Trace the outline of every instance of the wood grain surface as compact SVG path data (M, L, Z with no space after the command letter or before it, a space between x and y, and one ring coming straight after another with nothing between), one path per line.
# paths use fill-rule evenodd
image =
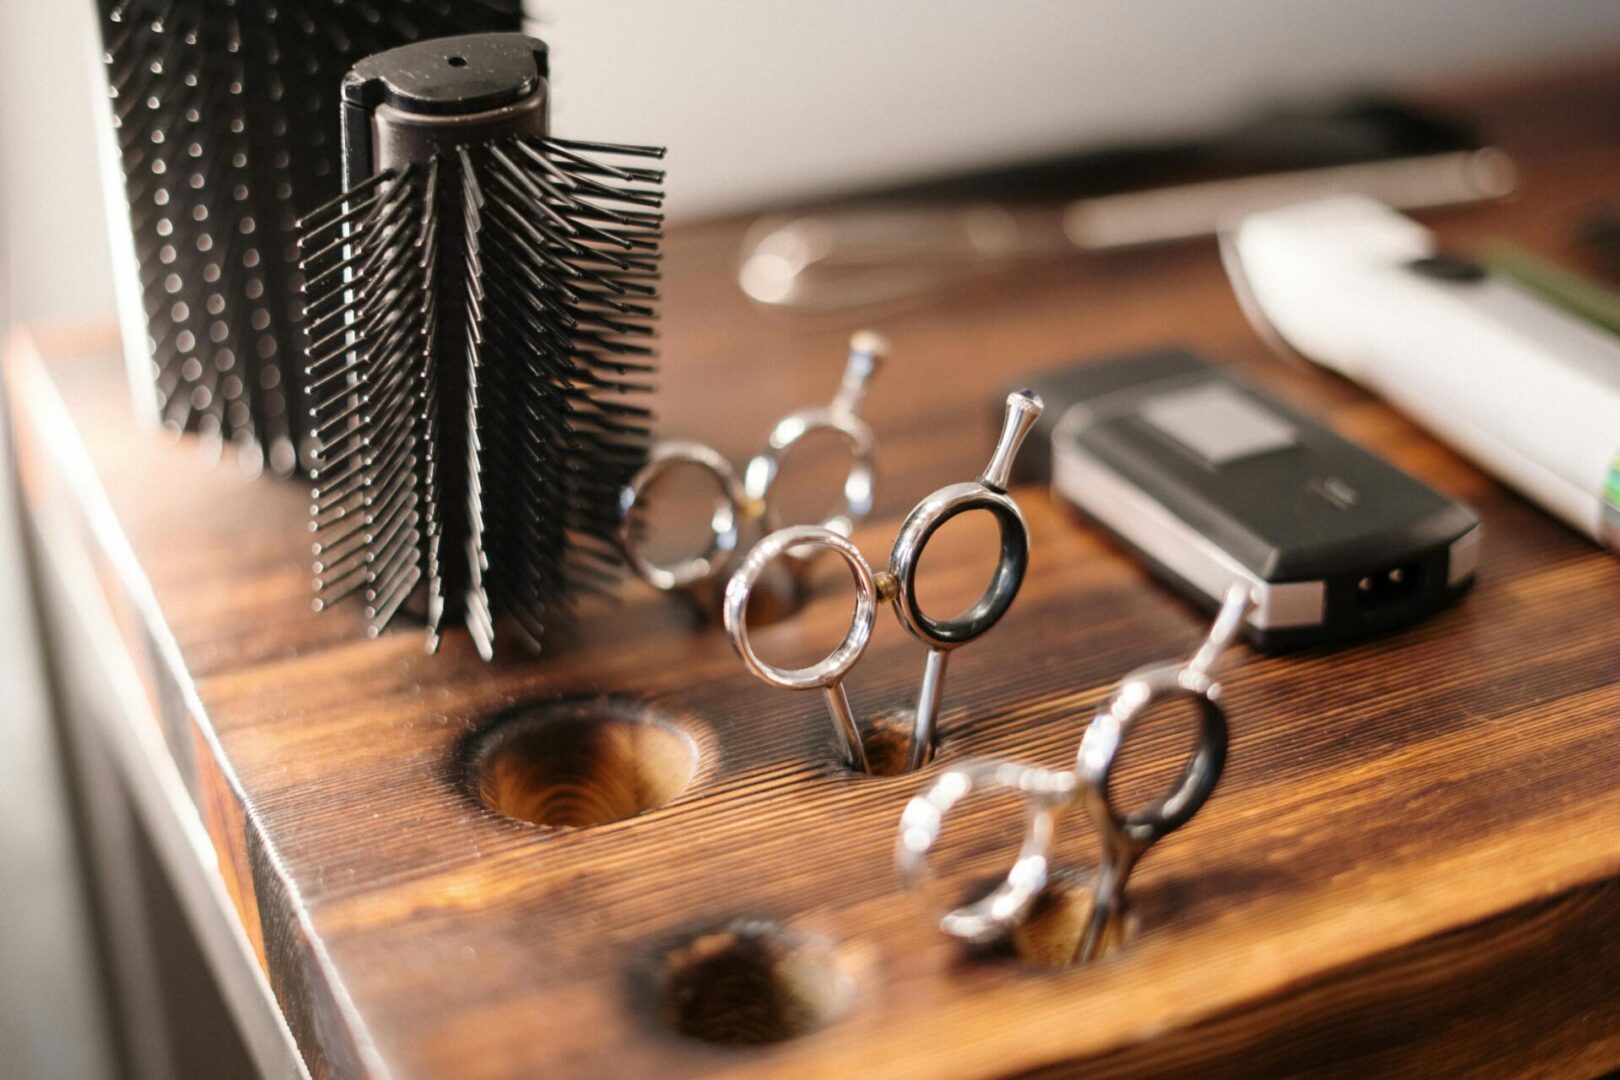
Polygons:
M1038 489L1015 490L1034 533L1030 577L1007 618L952 659L936 763L921 775L866 778L840 769L820 696L777 691L747 675L718 630L699 630L671 600L627 582L619 603L588 608L573 638L535 660L510 651L485 665L461 632L430 657L409 629L367 641L357 611L311 612L306 490L206 465L196 444L165 442L133 423L111 333L37 332L12 343L9 373L18 468L48 573L88 565L72 584L110 611L213 847L236 916L314 1075L393 1077L1253 1074L1594 1074L1620 1066L1620 682L1620 563L1479 473L1383 405L1327 374L1278 362L1250 333L1208 244L1032 266L879 323L895 350L865 410L881 441L877 516L855 539L877 562L907 509L936 486L976 476L993 440L990 403L1016 373L1173 341L1213 356L1479 510L1487 532L1478 586L1465 602L1409 630L1346 649L1267 658L1242 650L1225 681L1234 737L1226 778L1198 819L1150 853L1131 884L1136 931L1124 949L1091 968L1054 970L1004 955L965 955L897 885L891 855L900 808L939 765L988 754L1062 767L1108 685L1132 667L1185 654L1204 621ZM675 229L670 237L659 428L745 458L777 415L830 394L854 320L806 321L750 308L731 283L743 221ZM1429 219L1457 250L1497 235L1574 263L1578 216L1620 189L1620 68L1612 58L1576 75L1473 87L1455 95L1522 164L1522 196ZM856 710L875 715L910 701L923 653L884 609L873 648L850 679ZM756 635L780 656L837 639L851 604L840 568L827 566L805 611ZM582 715L649 717L669 738L632 730L479 742L479 734L549 700ZM986 574L973 527L944 533L922 576L941 606L976 593ZM1006 807L992 801L965 811L959 889L994 868ZM613 823L558 829L500 816L478 797L569 820L660 800L664 805ZM1143 762L1178 754L1182 734L1168 727L1144 739ZM677 1030L745 1039L788 1036L762 1045L718 1045ZM527 746L546 760L489 760ZM1069 856L1083 866L1089 839L1078 833ZM525 783L569 789L525 799Z

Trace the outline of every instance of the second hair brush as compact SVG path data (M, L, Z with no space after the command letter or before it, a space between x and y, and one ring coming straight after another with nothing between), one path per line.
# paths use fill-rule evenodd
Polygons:
M661 172L627 162L663 156L658 148L567 142L548 134L547 47L520 34L448 38L396 49L360 63L343 83L346 193L303 223L311 344L309 374L318 451L313 502L318 608L357 593L373 635L405 608L421 616L433 649L447 620L464 619L479 652L488 659L503 616L530 648L538 648L546 626L567 617L577 596L611 583L618 567L616 493L645 460L660 238Z

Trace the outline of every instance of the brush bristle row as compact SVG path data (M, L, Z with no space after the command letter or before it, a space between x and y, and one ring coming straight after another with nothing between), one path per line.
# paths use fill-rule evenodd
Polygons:
M426 165L378 177L309 219L305 226L310 315L317 326L309 373L312 386L333 387L317 404L319 447L314 519L319 604L363 588L371 627L379 632L421 581L418 608L435 643L445 617L462 617L482 655L492 655L497 621L506 618L527 646L538 648L546 626L569 618L576 598L612 584L621 561L615 537L618 491L646 458L652 349L661 240L661 171L626 163L660 154L649 148L518 138L447 152Z

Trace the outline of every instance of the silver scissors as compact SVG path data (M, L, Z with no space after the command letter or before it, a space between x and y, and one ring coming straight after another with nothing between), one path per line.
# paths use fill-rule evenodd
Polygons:
M1208 635L1193 657L1184 663L1138 669L1121 680L1084 732L1073 771L1060 771L998 760L969 761L946 770L908 805L901 818L896 857L901 880L912 888L927 877L927 856L940 838L948 812L975 791L1003 790L1023 796L1027 824L1012 868L989 893L942 916L939 927L947 933L978 945L1003 939L1027 920L1050 878L1053 845L1060 820L1071 810L1080 806L1096 825L1101 841L1101 862L1094 880L1094 901L1075 959L1083 964L1098 958L1116 943L1123 923L1126 884L1137 863L1154 844L1191 820L1212 793L1221 776L1227 754L1228 729L1214 670L1255 604L1249 585L1232 585ZM1178 698L1191 700L1198 710L1200 731L1196 748L1171 793L1140 809L1123 814L1112 805L1109 783L1114 765L1136 722L1153 708Z
M752 549L726 587L722 610L727 635L748 669L766 683L788 690L822 689L844 757L853 768L870 773L870 764L842 681L867 648L875 625L877 602L889 600L905 628L929 648L915 711L905 770L920 768L929 757L949 652L987 632L1007 611L1019 591L1027 567L1029 539L1023 516L1007 492L1013 459L1043 407L1038 395L1025 389L1008 395L1003 429L988 466L977 480L947 486L926 497L904 520L891 551L887 571L875 571L848 537L824 526L795 526L771 533ZM787 670L764 662L752 648L746 621L750 593L768 565L777 558L818 546L835 550L850 568L856 587L856 611L844 639L828 656L808 667ZM936 531L950 519L973 510L989 511L996 519L1000 530L1000 557L991 582L974 606L952 619L937 620L920 610L915 579L921 554Z
M740 479L730 462L710 446L688 441L663 440L654 444L645 463L619 493L619 542L628 563L640 578L659 591L685 590L695 594L720 581L729 569L743 530L757 525L767 532L780 526L771 496L787 454L806 437L826 430L835 433L847 446L851 458L840 507L820 525L845 537L869 515L873 504L875 436L857 413L868 386L888 351L888 342L880 334L867 330L851 337L849 358L838 390L829 406L795 410L772 427L765 448L749 461ZM702 553L669 565L658 564L642 553L636 508L664 476L676 466L694 466L709 472L720 492L711 520L708 546Z

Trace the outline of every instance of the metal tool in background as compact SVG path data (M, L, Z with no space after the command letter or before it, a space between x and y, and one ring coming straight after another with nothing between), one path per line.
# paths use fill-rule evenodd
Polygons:
M820 523L820 527L847 538L871 512L875 492L875 435L858 413L869 384L889 352L889 344L879 333L864 329L851 337L847 362L838 390L829 405L798 410L775 422L763 449L748 461L741 477L720 453L707 445L685 440L660 440L652 445L646 462L619 492L619 540L630 568L655 590L688 594L700 610L718 609L721 585L732 568L742 535L755 529L771 533L784 525L773 496L788 456L809 437L832 432L845 446L852 462L842 485L840 506ZM707 473L719 492L709 523L709 541L703 552L670 564L658 564L644 553L642 510L673 470L689 466ZM786 559L795 589L800 585L810 560L792 552Z
M359 63L343 82L346 192L304 221L313 410L318 447L312 500L317 608L358 593L370 633L376 636L406 606L425 623L430 650L448 619L464 619L480 655L492 656L497 620L506 617L526 645L537 650L547 624L569 619L579 595L608 590L623 564L617 540L618 494L646 459L661 231L662 172L632 162L662 156L662 149L563 140L548 132L548 54L544 43L516 33L447 38L392 50Z
M1480 145L1464 124L1387 99L1371 98L1322 109L1269 110L1210 138L1100 150L1041 162L909 185L836 208L762 219L744 238L737 279L745 295L765 306L808 312L916 304L956 285L1030 260L1099 253L1215 235L1234 215L1329 194L1362 193L1406 209L1432 208L1502 197L1516 186L1516 169L1504 151Z
M875 626L877 603L888 600L904 627L929 649L914 711L903 771L919 769L930 757L949 653L989 631L1009 609L1021 586L1027 568L1029 539L1023 516L1007 492L1013 460L1043 407L1038 395L1025 391L1008 395L1003 429L989 463L977 480L942 487L919 503L902 523L884 572L875 571L848 538L822 526L796 526L773 532L752 549L726 587L723 611L726 633L748 670L767 683L788 690L822 690L844 759L857 771L873 771L843 680L865 652ZM760 659L750 639L747 617L750 594L764 571L774 560L808 548L830 548L847 563L856 586L856 609L846 636L828 656L807 667L787 670ZM1000 555L991 583L976 603L955 618L938 620L923 613L917 597L916 572L929 540L949 519L977 509L993 514L1000 529Z
M928 876L928 856L941 838L948 814L974 792L1007 791L1022 797L1026 819L1021 845L1010 870L995 887L977 899L947 912L938 923L944 932L973 944L988 944L1007 938L1030 918L1052 878L1054 842L1063 817L1079 808L1093 821L1101 841L1101 863L1089 880L1093 901L1073 961L1092 962L1119 944L1125 928L1126 886L1136 865L1155 843L1190 822L1219 783L1227 754L1228 728L1214 671L1236 638L1255 599L1246 583L1231 586L1205 641L1186 663L1141 668L1123 678L1100 708L1082 736L1073 771L1058 771L1001 760L971 760L945 770L902 812L896 849L897 869L906 887L917 888ZM1143 807L1125 813L1115 806L1109 784L1120 753L1139 721L1155 708L1177 700L1191 701L1199 713L1198 742L1171 793Z
M296 216L341 192L338 92L342 75L365 55L444 34L520 29L520 0L251 0L97 0L111 115L100 139L133 400L173 432L198 432L214 454L232 443L249 469L285 474L309 464L307 406L301 386L304 337L299 299L303 281L296 248Z

